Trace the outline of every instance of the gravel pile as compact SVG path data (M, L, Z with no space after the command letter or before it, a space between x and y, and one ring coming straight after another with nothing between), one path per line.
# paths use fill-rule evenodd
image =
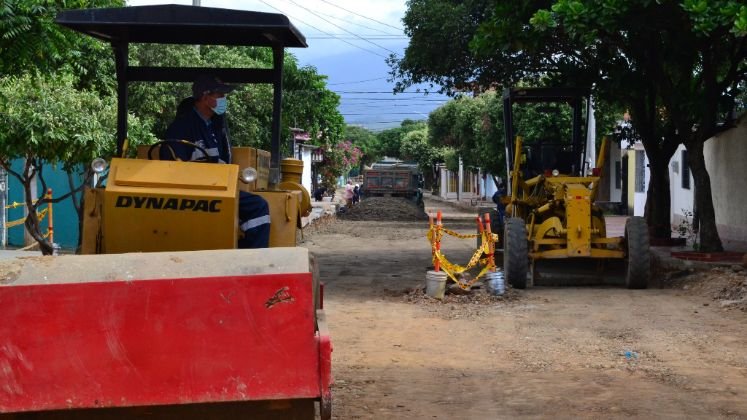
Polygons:
M415 221L428 220L427 214L413 202L404 198L394 197L371 197L366 198L349 209L341 210L338 214L339 218L347 220L378 221Z
M687 270L680 272L665 273L665 285L687 291L692 294L710 297L718 306L725 309L736 309L747 312L747 271L740 265L734 265L730 267L715 267L708 271Z
M483 315L489 312L508 305L513 306L526 300L527 296L521 291L508 287L503 296L495 296L488 293L479 282L470 292L463 292L455 286L449 288L443 300L435 299L425 294L425 288L413 288L402 291L389 291L388 296L394 299L421 306L427 311L443 319L472 319ZM450 281L448 285L454 285Z
M731 268L712 269L706 276L705 282L713 285L712 289L710 294L715 301L718 301L721 307L733 309L738 309L747 312L747 277L743 268L740 265L736 265Z

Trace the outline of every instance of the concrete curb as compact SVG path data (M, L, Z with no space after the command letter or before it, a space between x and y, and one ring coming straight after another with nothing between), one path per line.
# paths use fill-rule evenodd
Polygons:
M696 270L709 270L715 267L730 267L734 265L741 265L740 263L729 261L718 261L710 262L690 260L686 260L670 256L671 251L671 247L651 247L652 259L652 264L655 271L671 271Z
M431 200L449 204L455 207L465 210L477 211L481 207L495 207L494 203L487 201L480 200L474 205L467 201L459 201L452 199L446 199L442 197L436 195L432 195L424 194L424 198L430 198Z

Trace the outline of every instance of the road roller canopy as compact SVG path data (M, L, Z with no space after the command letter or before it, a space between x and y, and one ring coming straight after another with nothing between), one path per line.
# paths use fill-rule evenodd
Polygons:
M284 47L307 47L305 38L286 16L280 14L184 5L156 5L113 8L100 8L61 11L55 20L58 24L82 33L111 43L114 48L118 86L117 143L117 155L121 156L127 132L127 84L131 81L172 82L192 82L200 75L208 72L229 83L272 83L274 88L271 149L271 166L279 175L281 103L282 75ZM273 65L272 69L254 68L222 68L210 69L195 67L159 67L129 66L128 61L128 47L130 43L247 46L269 47L273 49Z
M157 5L114 8L87 9L63 11L57 17L57 23L82 33L113 43L147 43L258 46L307 47L305 38L286 16L279 14L217 8L176 5Z

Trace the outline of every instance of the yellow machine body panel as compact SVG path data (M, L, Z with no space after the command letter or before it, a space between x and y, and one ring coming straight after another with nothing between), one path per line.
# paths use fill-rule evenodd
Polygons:
M269 152L250 147L231 147L232 163L238 165L240 171L248 167L252 167L256 169L258 174L257 180L250 183L239 183L238 186L241 191L252 192L256 190L260 190L267 189L269 184L269 164L270 166ZM148 152L151 147L150 145L140 145L137 149L137 159L148 159ZM160 146L156 146L153 151L152 156L158 161Z
M238 166L186 162L131 159L112 159L104 199L104 233L105 253L205 250L235 248L238 240Z
M299 226L300 218L299 214L301 198L301 191L255 191L254 193L264 198L268 203L270 214L270 230L269 247L294 247L296 244L296 230Z
M571 257L587 257L591 255L591 238L592 234L591 217L591 190L584 185L580 184L565 184L565 191L566 226L567 236L567 255Z

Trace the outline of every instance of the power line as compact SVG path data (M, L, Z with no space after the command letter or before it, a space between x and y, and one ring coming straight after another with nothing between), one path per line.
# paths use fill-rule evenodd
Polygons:
M345 97L341 99L352 101L361 101L359 100L368 101L407 101L430 102L447 102L451 99L433 99L417 97L404 97L382 98L377 98L355 97Z
M396 94L392 91L335 91L333 92L337 93L360 94ZM402 92L396 93L397 95L402 94L416 94L421 95L434 94L436 93L430 93L411 91L407 91L409 92Z
M318 17L328 23L370 44L376 46L389 52L393 54L397 53L387 48L367 39L363 38L356 34L326 19L315 12L297 3L293 0L286 0L295 5L301 8Z
M383 34L393 36L403 36L398 34L393 34L390 32L385 31L377 28L373 28L356 22L346 20L329 14L318 12L319 13L330 18L347 23L348 23L361 27L382 33Z
M388 27L395 29L399 31L404 32L405 31L401 28L396 27L392 25L382 22L366 16L364 16L350 10L344 8L338 5L332 3L326 0L320 0L323 2L332 6L353 14L360 17L364 18Z
M403 40L410 39L406 36L394 35L384 35L367 34L363 35L358 36L368 39L379 40ZM311 35L307 36L307 39L359 39L345 34L338 34L332 33L331 36L323 36Z
M387 121L360 121L358 120L346 121L347 124L369 125L388 124L398 124L402 123L405 119L401 120ZM419 121L421 120L417 120L415 121Z
M336 38L332 35L307 23L304 21L286 13L274 6L267 2L263 0L258 0L262 3L297 21L318 31L322 33L326 34L330 36L354 47L386 59L387 57L374 51L368 49L352 43L347 41L343 39Z
M371 113L342 113L339 115L348 116L368 116L389 115L418 115L423 116L422 113L416 112L375 112Z
M339 85L350 84L354 84L367 82L385 79L388 77L380 77L378 78L370 79L355 81L346 82L332 83L327 84L327 86Z

